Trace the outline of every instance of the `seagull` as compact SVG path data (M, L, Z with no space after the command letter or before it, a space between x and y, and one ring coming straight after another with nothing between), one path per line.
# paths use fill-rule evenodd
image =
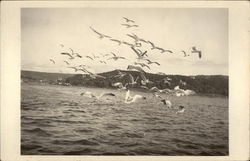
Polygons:
M151 60L147 59L142 59L147 61L147 64L157 64L159 66L161 65L157 62L152 62Z
M106 62L101 60L98 62L106 64Z
M188 56L184 50L180 51L183 52L184 56L184 57L189 56L189 54Z
M95 54L92 53L93 57L93 58L97 59L95 58L100 58L100 57L95 55Z
M166 52L173 53L171 50L167 50L159 47L155 47L155 49L161 50L161 54L162 53Z
M74 59L74 58L70 53L66 53L62 52L61 55L67 55L71 58L68 59Z
M79 69L75 67L68 67L66 68L71 68L75 70L76 73Z
M172 107L172 104L169 100L163 99L160 101L169 108Z
M93 58L89 56L85 56L85 57L90 59L93 60L95 60Z
M141 72L145 73L145 72L142 68L138 66L128 65L127 70L133 70L133 69L138 71Z
M146 86L142 85L140 87L144 89L148 89L146 90L150 89Z
M105 96L115 96L115 94L111 93L105 93L105 92L100 94L99 96L96 96L92 93L88 91L85 91L83 92L79 95L84 96L90 98L94 98L98 100L101 100L99 99Z
M106 77L96 74L91 73L89 72L91 78L93 79L100 78L105 79Z
M68 65L70 65L67 61L63 61Z
M143 59L145 54L147 53L147 51L143 52L141 50L137 49L137 50L133 47L130 48L137 54L138 58L139 59Z
M112 86L115 87L122 88L123 86L124 85L120 82L115 82L117 83L112 83Z
M140 65L142 67L147 67L149 69L151 68L147 65L143 63L140 63L134 62L135 65Z
M138 39L137 35L133 34L134 35L129 34L125 34L128 36L132 38L132 40L133 38L135 42L139 41L139 37Z
M125 41L122 42L122 43L131 47L135 46L134 45L129 43Z
M122 41L115 39L110 39L110 41L117 42L119 46L120 44L121 46Z
M126 20L126 22L130 22L135 23L135 21L127 18L125 17L122 18Z
M138 77L134 80L133 76L130 74L128 74L130 81L130 83L128 84L133 85L137 84L137 81L139 77Z
M155 87L150 88L149 90L154 92L158 92L160 90L158 88L154 86Z
M150 41L146 41L152 46L151 50L156 49L156 46L154 45L155 44Z
M112 59L116 61L119 59L127 59L124 57L115 56L117 55L112 52L110 53L114 56L113 57L106 59L108 60Z
M55 61L52 59L49 60L54 64L55 64Z
M179 106L179 108L177 112L176 113L176 114L180 113L184 113L185 109L185 107L183 106Z
M138 25L134 25L126 24L122 24L120 25L124 26L128 28L135 27L140 27Z
M124 103L129 104L135 102L140 99L144 99L145 101L146 97L142 96L137 94L132 97L130 95L130 90L127 90L125 97L125 99Z
M144 74L141 72L140 71L141 80L142 78L141 83L142 85L151 84L153 84L153 82L146 78Z
M194 45L192 48L192 51L190 52L194 53L198 53L200 60L202 56L202 53L199 49L198 51Z
M122 78L128 74L122 72L118 70L117 69L118 73L118 74L113 77L115 78L119 77L117 78Z
M112 38L109 36L105 35L98 32L94 29L91 27L90 28L91 30L97 34L98 34L100 39L105 38Z
M64 45L62 44L59 44L63 49Z
M73 49L69 48L71 51L72 55L77 55L75 56L81 58L83 57L79 54L74 52Z

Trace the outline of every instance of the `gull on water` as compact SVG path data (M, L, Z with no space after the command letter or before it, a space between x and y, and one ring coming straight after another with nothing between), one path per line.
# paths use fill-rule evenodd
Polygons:
M94 98L98 100L101 100L99 99L105 96L114 96L116 95L112 93L108 93L106 92L102 93L98 96L94 95L93 93L88 91L85 91L83 92L79 95L84 96L90 98Z

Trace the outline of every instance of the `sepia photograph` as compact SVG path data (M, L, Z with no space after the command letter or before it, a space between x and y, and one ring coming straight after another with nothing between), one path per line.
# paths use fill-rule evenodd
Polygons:
M156 155L179 156L225 156L229 154L228 143L228 78L228 9L194 8L184 8L180 9L172 8L72 8L21 8L21 155Z
M7 161L93 161L133 161L183 161L206 161L210 160L239 161L249 160L249 120L250 74L249 61L250 28L249 19L249 3L237 2L204 1L196 2L159 1L155 2L151 1L102 1L84 1L80 2L58 1L52 2L32 1L22 2L14 1L1 3L1 49L0 69L1 89L0 160Z

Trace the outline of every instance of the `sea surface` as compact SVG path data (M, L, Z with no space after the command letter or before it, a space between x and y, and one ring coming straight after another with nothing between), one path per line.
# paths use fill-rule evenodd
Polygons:
M24 155L142 155L187 156L224 156L229 154L228 145L228 98L224 97L189 96L179 97L164 95L162 96L171 101L174 107L170 109L163 105L158 98L153 97L151 93L132 91L131 95L139 94L147 97L147 99L135 103L129 104L124 104L125 91L121 91L110 89L60 86L56 85L36 84L22 83L21 88L21 154ZM97 96L103 92L112 92L117 95L114 97L104 97L99 101L79 95L84 91L90 91ZM176 114L177 109L180 104L186 107L185 113Z

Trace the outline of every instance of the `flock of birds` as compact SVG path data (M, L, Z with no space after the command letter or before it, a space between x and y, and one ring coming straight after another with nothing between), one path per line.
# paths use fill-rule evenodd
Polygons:
M136 58L136 61L133 61L133 63L127 66L127 70L134 70L139 72L140 77L140 82L138 81L139 77L135 78L130 74L116 70L119 72L113 77L119 79L123 79L126 75L130 80L124 85L120 82L116 82L111 85L116 87L120 90L126 90L125 103L129 104L135 102L139 99L147 99L140 95L131 96L129 88L139 84L141 88L149 90L154 92L154 96L160 99L163 104L169 107L173 107L170 101L163 98L159 93L166 92L166 90L160 90L156 87L149 88L148 85L153 84L146 76L145 67L149 70L151 65L155 65L160 66L160 63L155 61L150 60L148 53L153 50L157 50L161 53L175 53L171 50L156 46L152 41L146 40L140 37L133 33L125 35L133 40L133 42L129 42L117 39L108 35L102 33L90 26L90 30L97 35L99 39L104 40L108 40L114 42L118 45L125 45L131 49L131 52L135 54ZM94 79L99 78L106 79L106 77L94 73L90 71L91 67L90 66L81 64L82 65L71 66L71 60L76 59L87 59L90 61L97 61L102 64L108 64L108 60L109 61L129 60L126 57L120 56L116 53L112 52L104 54L103 53L88 55L82 55L76 52L72 48L68 48L70 52L61 52L60 54L68 58L67 60L64 60L64 62L67 66L67 68L71 68L76 72L80 71ZM135 21L125 17L123 17L125 23L120 24L127 28L136 28L140 26L136 24L135 25ZM80 94L82 95L99 100L101 97L108 96L116 96L112 93L104 93L100 96L96 96L89 91ZM200 59L201 59L203 53L194 46L193 46L190 53L197 54ZM178 85L178 88L174 89L176 96L183 96L187 91L180 89ZM182 50L183 55L184 57L191 56L186 51ZM163 81L170 85L172 79L168 78ZM184 112L185 108L181 105L178 113ZM149 46L149 50L143 50L142 46L146 46L145 45ZM53 58L49 60L54 64L57 64ZM64 48L64 44L60 44L60 48ZM180 84L185 85L185 82L181 81Z

